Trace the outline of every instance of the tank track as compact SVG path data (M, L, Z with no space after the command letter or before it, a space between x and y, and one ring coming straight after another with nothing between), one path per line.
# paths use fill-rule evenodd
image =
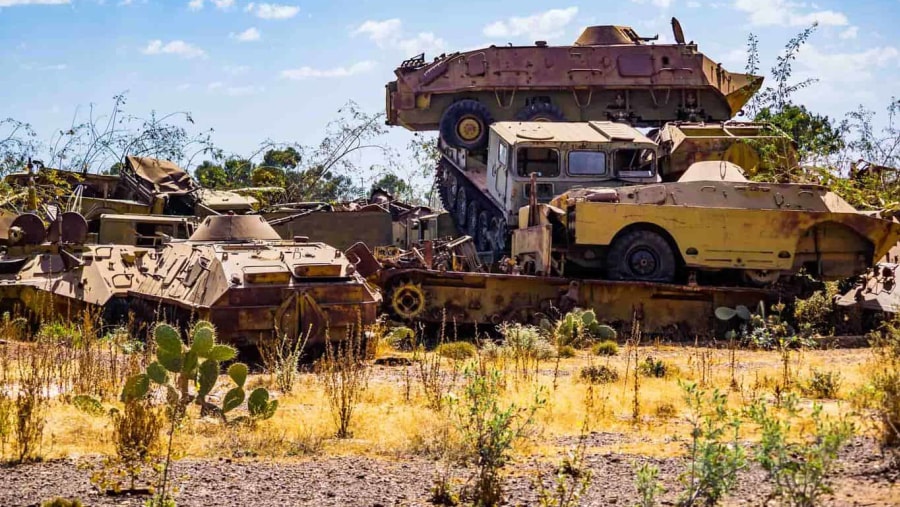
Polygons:
M471 180L466 174L442 156L438 165L435 183L438 187L440 199L445 208L451 215L454 225L460 233L472 237L479 253L490 253L495 261L509 253L509 233L504 214ZM470 212L473 208L477 210L476 219L470 218ZM460 212L459 203L465 203L466 211ZM464 198L460 199L460 192L464 193Z

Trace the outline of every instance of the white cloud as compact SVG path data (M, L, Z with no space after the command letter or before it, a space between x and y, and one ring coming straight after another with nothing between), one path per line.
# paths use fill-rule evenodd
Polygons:
M368 20L363 23L352 32L352 36L362 34L366 35L381 48L388 47L390 43L398 38L402 24L401 20L395 18L382 21Z
M848 19L844 13L828 10L805 12L800 11L806 5L788 0L735 0L733 5L735 9L748 13L750 17L750 24L757 26L808 26L814 23L822 25L843 26L848 25Z
M674 2L674 0L650 0L650 3L654 6L662 8L667 8L671 6ZM643 4L647 2L647 0L630 0L634 3ZM694 2L688 2L691 3L696 3Z
M408 37L403 33L401 20L395 18L382 21L368 20L363 23L352 31L350 35L365 35L381 49L395 49L401 51L407 55L411 55L421 53L434 54L442 52L445 46L445 41L437 36L432 32L421 32L414 36Z
M147 46L143 49L143 53L149 55L170 54L179 56L183 58L189 59L206 56L206 52L199 48L181 40L175 40L165 43L157 39L149 42Z
M578 13L578 7L570 7L563 9L553 9L525 17L512 17L504 21L497 21L483 27L483 34L492 39L526 36L534 40L558 38L563 35L565 29Z
M858 26L851 26L846 29L839 34L840 38L845 40L850 39L855 39L858 34Z
M250 2L244 10L253 14L262 19L288 19L297 15L300 10L297 6L264 3L258 4Z
M689 0L686 4L687 7L690 8L697 8L701 7L701 3L697 1Z
M235 4L235 0L210 0L215 7L220 10L228 10L232 8ZM198 11L203 9L204 5L204 0L191 0L188 4L188 9L194 11Z
M30 5L64 5L69 4L72 0L0 0L0 7L6 7Z
M189 83L185 83L178 85L176 88L177 91L185 91L191 88L193 86Z
M900 50L893 46L877 47L854 53L838 53L831 51L823 51L811 44L806 44L797 53L798 73L800 78L812 77L819 78L821 83L829 85L836 84L862 83L870 81L874 78L878 70L891 67L900 68Z
M313 78L332 78L347 77L363 73L369 71L375 67L376 63L373 61L364 61L353 64L351 67L338 67L327 69L318 69L306 66L295 69L288 69L281 72L281 77L293 80L301 80Z
M246 74L251 70L249 66L241 65L227 65L223 66L222 70L227 73L234 76Z
M256 41L260 40L261 36L259 30L254 27L252 27L239 33L232 33L228 36L240 42L247 42Z
M264 91L266 89L264 87L253 85L248 85L244 86L232 86L226 87L223 91L227 96L236 97L254 95L258 94Z

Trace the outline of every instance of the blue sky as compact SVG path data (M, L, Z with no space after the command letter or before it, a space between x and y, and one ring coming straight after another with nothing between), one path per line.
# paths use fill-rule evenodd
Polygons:
M83 113L91 102L101 110L110 108L112 95L128 91L128 113L190 111L198 126L215 128L215 142L230 152L250 154L263 139L315 143L342 103L352 99L369 111L380 111L384 104L384 86L399 62L423 50L428 55L506 42L529 43L541 39L558 44L571 43L586 24L619 24L632 26L643 35L660 35L662 41L672 41L669 18L679 17L688 39L699 43L700 50L732 71L744 70L747 34L759 35L763 69L769 68L786 40L816 20L821 25L795 63L796 77L818 77L821 81L795 97L817 112L839 117L861 104L881 112L896 93L900 71L900 3L896 0L863 0L859 2L766 0L610 0L545 2L530 0L375 1L361 0L247 2L242 0L0 0L0 89L2 93L0 115L30 122L44 140L70 123L77 107ZM404 147L412 134L398 128L388 136L393 145Z

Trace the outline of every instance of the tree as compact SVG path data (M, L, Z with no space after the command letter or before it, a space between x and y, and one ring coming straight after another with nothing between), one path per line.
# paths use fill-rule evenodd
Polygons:
M263 159L262 166L275 167L287 170L291 170L296 169L301 162L302 158L301 153L292 145L280 150L276 149L270 149L264 154Z
M234 188L248 186L252 186L252 175L255 165L252 161L244 158L233 157L226 160L224 166L224 170L227 180L226 188Z
M389 193L398 199L405 200L411 200L413 188L406 182L395 174L389 173L384 175L373 183L371 187L371 192L377 189L381 189Z
M200 185L205 188L221 188L225 187L229 184L228 177L223 167L205 159L202 164L195 169L194 173L197 180Z

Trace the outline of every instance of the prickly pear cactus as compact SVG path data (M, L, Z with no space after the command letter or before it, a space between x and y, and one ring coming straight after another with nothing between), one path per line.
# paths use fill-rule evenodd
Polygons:
M616 338L616 331L610 326L602 324L598 321L596 314L593 310L583 310L577 309L568 313L558 321L555 329L560 346L583 346L598 338L611 340Z
M226 414L243 404L246 398L244 387L248 374L248 367L242 363L232 363L227 370L228 376L236 386L227 392L220 407L208 402L206 398L216 385L220 373L221 363L235 358L238 352L232 347L216 343L216 330L210 322L199 321L191 329L189 335L189 347L184 344L177 330L169 324L159 323L154 329L153 337L157 347L156 360L149 364L145 372L132 376L126 381L121 398L123 402L141 399L148 395L152 383L165 388L167 403L173 408L180 409L180 414L192 402L202 407L202 412L219 414L224 420ZM251 393L248 404L251 420L266 419L273 415L277 407L277 400L269 400L269 392L259 387ZM190 386L194 387L197 396L190 396Z

